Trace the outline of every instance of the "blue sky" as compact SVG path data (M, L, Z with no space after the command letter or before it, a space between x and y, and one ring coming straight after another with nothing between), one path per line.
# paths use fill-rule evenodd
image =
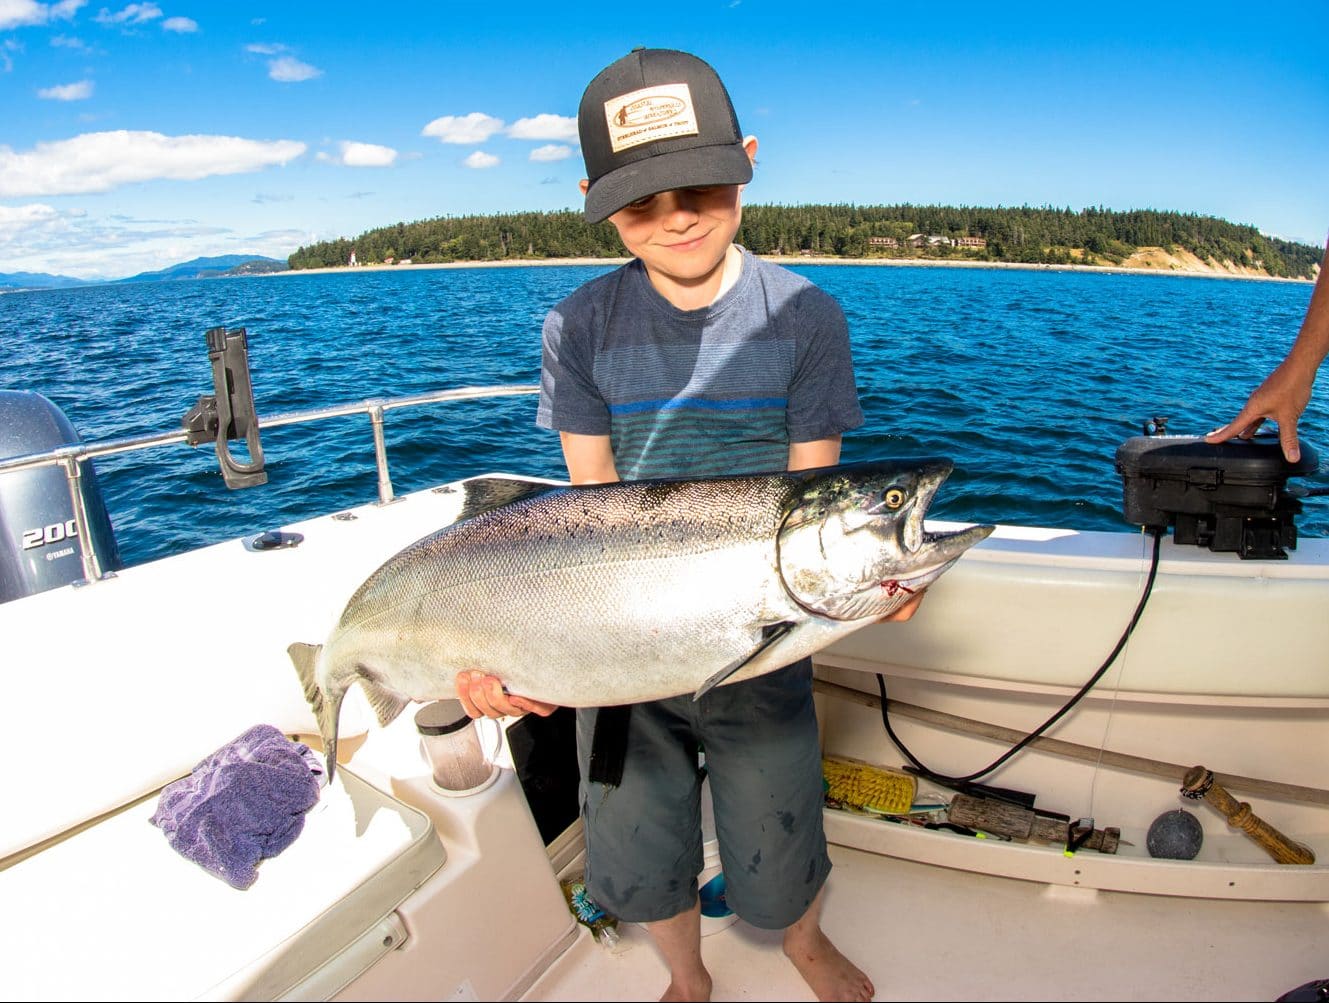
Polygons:
M598 70L637 45L688 49L711 62L726 80L744 130L760 139L757 173L744 198L751 203L825 202L1150 208L1213 214L1282 237L1322 246L1329 221L1329 2L1249 3L792 3L761 0L690 0L649 4L245 2L96 3L0 0L0 272L34 271L112 279L203 255L246 252L283 257L304 243L432 216L579 207L582 169L574 122L581 89Z

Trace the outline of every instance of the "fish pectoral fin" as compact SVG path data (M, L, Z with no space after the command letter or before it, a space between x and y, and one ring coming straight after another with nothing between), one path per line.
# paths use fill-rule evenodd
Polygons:
M695 702L716 686L720 684L787 636L796 624L790 621L782 621L777 623L765 625L762 629L762 639L750 652L721 669L706 680L693 695Z
M409 697L387 687L362 674L360 681L368 702L375 714L380 728L390 724L411 701Z

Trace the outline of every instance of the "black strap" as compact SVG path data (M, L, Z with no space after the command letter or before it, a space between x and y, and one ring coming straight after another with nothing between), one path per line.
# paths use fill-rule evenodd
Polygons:
M597 708L589 764L589 781L615 788L621 784L627 751L631 704Z

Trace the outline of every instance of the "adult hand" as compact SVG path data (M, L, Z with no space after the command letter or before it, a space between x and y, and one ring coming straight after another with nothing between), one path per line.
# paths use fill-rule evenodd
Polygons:
M1304 366L1298 366L1291 358L1278 366L1250 396L1241 410L1231 422L1209 433L1204 437L1206 442L1217 443L1235 437L1249 439L1267 419L1277 422L1282 451L1288 462L1296 462L1300 457L1297 435L1297 424L1309 401L1315 376L1315 366L1306 372Z
M486 717L492 718L521 716L529 712L547 718L558 706L545 703L506 693L499 678L479 671L461 671L455 677L455 688L459 699L470 718Z

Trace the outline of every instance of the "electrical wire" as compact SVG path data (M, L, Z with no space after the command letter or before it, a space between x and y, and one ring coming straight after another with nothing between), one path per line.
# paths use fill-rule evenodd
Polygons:
M1106 660L1064 705L1041 724L986 767L962 777L952 776L934 771L921 762L904 744L896 734L890 722L885 681L881 673L876 674L881 699L880 706L883 724L890 739L920 775L939 783L949 785L970 783L994 771L1042 735L1070 711L1104 675L1122 651L1135 628L1149 600L1157 573L1163 528L1152 528L1153 544L1150 566L1141 597L1127 626Z

